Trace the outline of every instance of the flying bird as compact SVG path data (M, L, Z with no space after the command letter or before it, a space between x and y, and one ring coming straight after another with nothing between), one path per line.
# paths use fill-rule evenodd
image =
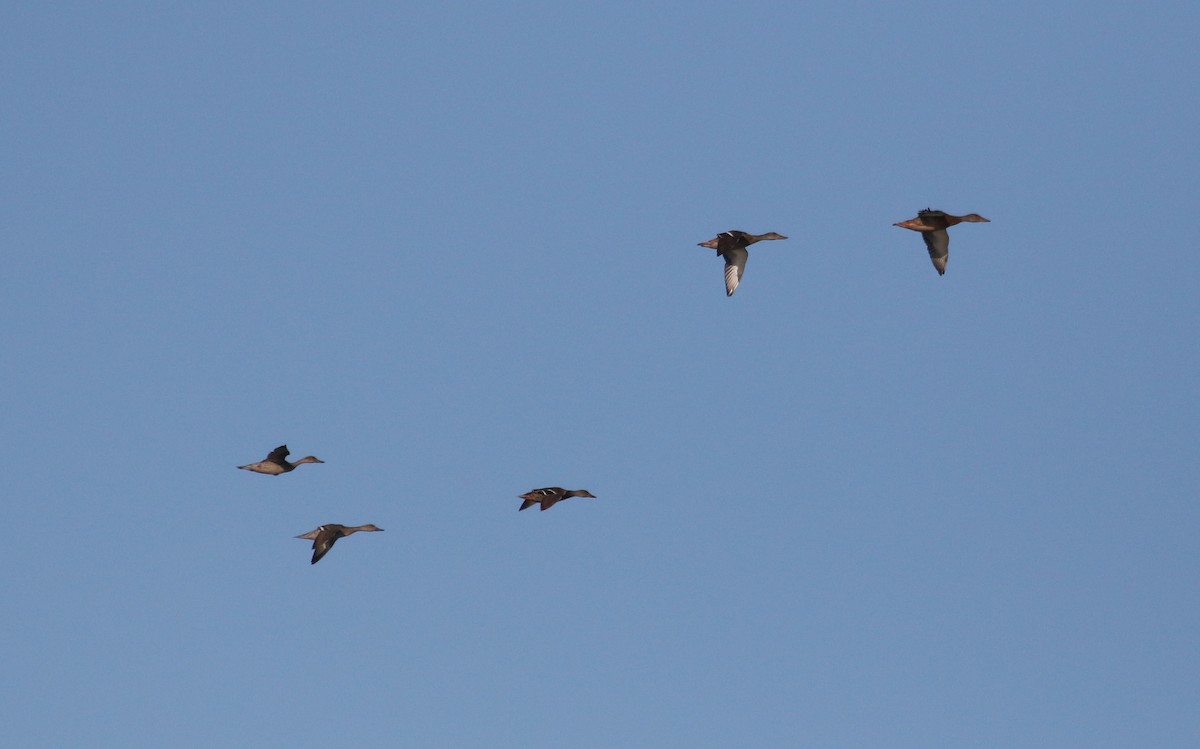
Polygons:
M747 246L763 240L780 240L788 238L775 232L756 235L737 230L732 230L720 234L712 240L700 243L697 245L717 250L717 254L725 258L725 279L727 296L731 296L737 288L744 273L748 255Z
M535 504L540 504L540 510L545 511L561 500L573 497L597 498L588 491L583 489L575 490L567 490L557 487L536 489L519 496L524 501L518 511L524 510Z
M300 459L294 463L286 460L290 452L285 444L274 449L263 461L237 467L241 469L271 475L277 475L292 471L299 465L307 463L323 463L325 462L311 455Z
M948 214L942 211L928 208L919 212L917 217L893 225L920 232L925 243L931 260L939 275L944 275L948 259L949 238L947 228L962 222L991 222L975 213L959 216Z
M313 540L313 555L310 564L315 564L326 555L338 539L345 537L360 531L380 531L384 530L372 524L368 524L350 527L338 524L327 524L320 526L314 530L304 534L296 536L296 538Z

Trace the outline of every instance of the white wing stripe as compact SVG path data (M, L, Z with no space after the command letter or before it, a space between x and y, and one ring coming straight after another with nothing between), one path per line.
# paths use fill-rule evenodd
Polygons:
M739 285L740 279L737 266L734 264L727 264L725 268L725 279L727 295L732 295Z

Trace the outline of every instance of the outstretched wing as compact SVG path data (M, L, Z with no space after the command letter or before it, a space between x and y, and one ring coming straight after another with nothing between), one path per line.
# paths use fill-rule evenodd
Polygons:
M314 552L310 564L315 564L327 554L340 536L335 532L323 529L314 540L313 546Z
M926 245L931 260L940 275L944 275L948 260L949 235L945 229L936 229L938 230L921 232L922 237Z
M731 296L737 288L744 273L748 256L748 252L745 247L729 249L723 253L725 260L725 281L727 296Z
M266 462L270 462L282 465L286 464L286 458L291 454L286 445L281 445L269 453L265 460Z

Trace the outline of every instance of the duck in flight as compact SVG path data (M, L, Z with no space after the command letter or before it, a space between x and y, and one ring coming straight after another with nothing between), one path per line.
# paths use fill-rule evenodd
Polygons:
M368 531L372 532L384 530L372 524L368 524L350 527L338 524L325 524L307 533L296 536L296 538L313 540L313 554L310 564L315 564L328 553L337 540L360 531Z
M920 232L925 243L931 260L939 275L944 275L948 259L949 238L947 228L962 222L991 222L975 213L958 216L928 208L919 212L916 217L893 225Z
M263 461L237 467L241 469L271 475L278 475L294 470L297 466L307 463L323 463L325 462L311 455L300 459L294 463L286 460L290 452L285 444L274 449Z
M575 497L597 498L588 491L583 489L575 490L568 490L558 487L550 487L546 488L536 489L519 496L524 501L518 511L522 511L536 504L540 504L540 510L544 511L563 499Z
M750 245L763 240L782 240L788 237L772 232L756 235L737 230L731 230L718 235L714 239L699 243L698 246L715 249L718 255L725 258L725 277L727 296L732 296L744 274L748 253L746 248Z

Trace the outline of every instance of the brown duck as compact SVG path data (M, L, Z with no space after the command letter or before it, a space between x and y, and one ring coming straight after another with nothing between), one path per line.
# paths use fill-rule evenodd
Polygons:
M300 459L294 463L285 460L290 453L286 445L282 445L273 450L263 461L237 467L241 469L271 475L277 475L292 471L299 465L307 463L323 463L325 462L311 455Z
M524 510L535 504L540 504L540 510L545 511L561 500L573 497L597 498L588 491L583 489L575 490L568 490L558 487L550 487L546 488L536 489L519 496L524 501L518 511Z
M947 228L962 222L989 222L989 220L973 213L961 216L957 216L928 208L919 212L917 217L893 225L920 232L925 243L931 260L939 275L944 275L948 259L949 238Z
M330 550L337 540L360 531L382 531L383 529L371 524L350 527L338 524L325 524L307 533L296 536L296 538L313 540L313 555L310 564L316 564Z
M727 296L731 296L737 288L744 273L748 254L747 246L763 240L782 240L788 237L773 232L757 235L735 230L731 230L718 235L714 239L699 243L698 246L715 249L718 255L725 258L725 279Z

